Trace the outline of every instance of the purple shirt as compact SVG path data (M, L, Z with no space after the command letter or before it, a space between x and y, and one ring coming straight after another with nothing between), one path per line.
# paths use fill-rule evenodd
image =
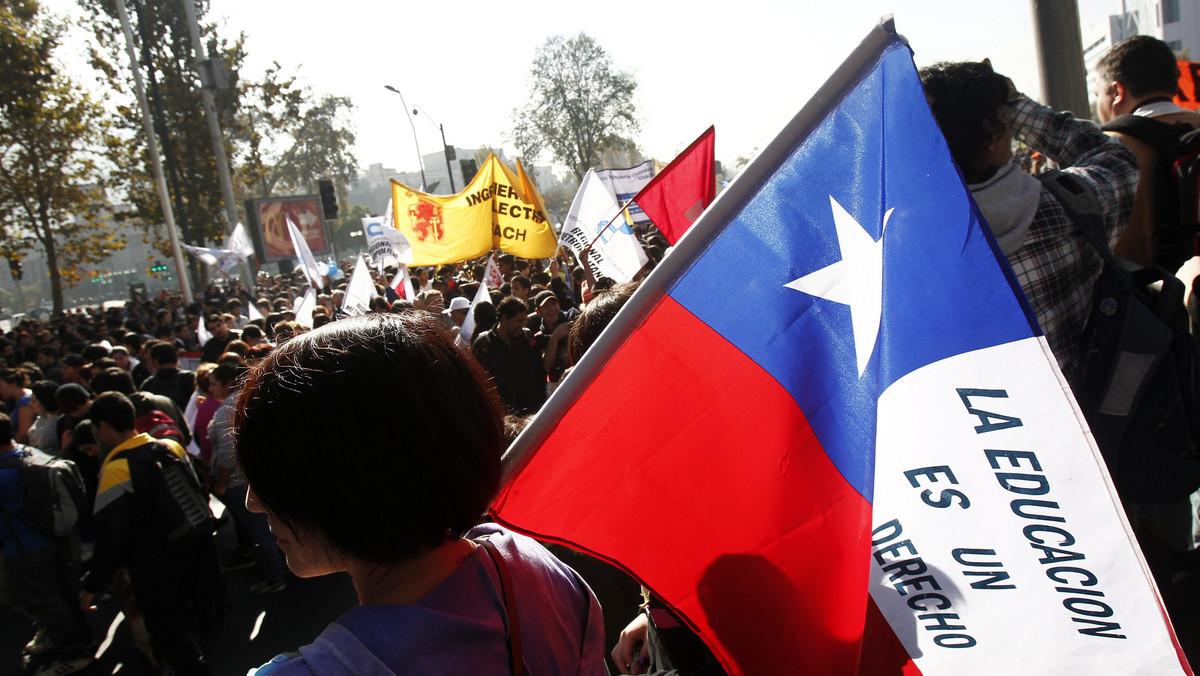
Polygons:
M339 674L511 673L505 613L497 570L481 546L476 548L471 558L417 604L359 606L345 613L311 644L300 648L298 654L281 655L251 673L257 676L287 676ZM605 674L603 620L598 602L582 578L535 541L492 524L483 524L469 531L467 538L488 534L508 564L517 601L525 668L529 674Z

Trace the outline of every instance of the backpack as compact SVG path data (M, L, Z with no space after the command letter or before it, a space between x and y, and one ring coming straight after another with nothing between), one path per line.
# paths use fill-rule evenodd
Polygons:
M1139 502L1165 504L1180 501L1200 487L1200 359L1183 304L1184 285L1172 274L1157 266L1132 270L1112 253L1106 241L1099 202L1077 177L1053 170L1039 177L1046 188L1057 198L1105 263L1092 291L1092 304L1080 342L1080 369L1071 380L1075 397L1086 418L1122 499Z
M150 520L151 532L167 542L176 542L201 534L210 536L215 532L216 522L209 507L207 495L202 491L200 482L187 456L180 457L164 444L153 442L123 451L115 456L143 466L147 480L142 504L146 518Z
M1170 123L1150 118L1128 114L1116 117L1101 128L1105 131L1111 131L1129 135L1149 145L1159 153L1158 174L1161 178L1155 187L1156 205L1154 241L1154 264L1173 271L1198 252L1197 235L1200 231L1200 130L1182 122Z
M82 515L87 513L88 505L82 475L74 462L47 454L33 447L17 446L18 453L0 463L0 469L16 467L25 492L23 507L16 514L24 523L46 536L62 538L71 534Z
M182 446L185 445L185 436L171 417L162 411L158 410L152 410L136 418L134 422L134 430L138 433L148 434L156 439L169 439L178 443Z

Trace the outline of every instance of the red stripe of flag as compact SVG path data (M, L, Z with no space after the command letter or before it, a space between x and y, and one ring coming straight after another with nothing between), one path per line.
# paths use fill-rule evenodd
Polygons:
M705 132L639 191L632 199L647 215L672 245L676 244L683 234L716 197L714 151L715 129L711 125Z
M526 532L596 554L630 572L688 621L732 673L854 674L868 601L870 506L842 477L821 447L793 397L761 367L668 296L664 298L559 421L554 432L493 505L497 519ZM637 410L628 409L631 383L637 383ZM640 520L630 522L625 505L639 505ZM544 535L571 533L570 541Z

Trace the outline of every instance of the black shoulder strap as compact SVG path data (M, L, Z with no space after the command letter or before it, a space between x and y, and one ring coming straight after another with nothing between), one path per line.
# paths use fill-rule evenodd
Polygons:
M1057 200L1088 241L1099 254L1107 265L1118 268L1120 266L1108 243L1104 233L1103 212L1098 199L1086 185L1076 175L1052 169L1038 176L1042 184Z
M496 567L500 578L507 618L509 634L509 645L513 671L514 676L522 676L524 672L518 616L514 587L506 562L494 544L485 536L475 540L485 551Z
M1098 200L1078 177L1066 172L1051 170L1039 176L1042 183L1057 199L1088 241L1099 254L1106 266L1129 281L1132 287L1146 286L1154 282L1161 282L1157 300L1153 305L1155 313L1167 323L1183 304L1185 289L1182 283L1174 275L1160 267L1153 266L1132 270L1118 259L1110 248L1104 233L1103 218Z
M1142 141L1159 150L1164 149L1190 128L1182 129L1177 125L1150 118L1128 114L1118 116L1109 122L1103 125L1102 130L1116 132L1129 135Z

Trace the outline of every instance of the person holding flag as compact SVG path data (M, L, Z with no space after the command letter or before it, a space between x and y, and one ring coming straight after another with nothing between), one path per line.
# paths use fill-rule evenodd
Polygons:
M973 196L1030 303L1065 376L1074 381L1079 361L1078 346L1102 261L1082 231L1045 186L1012 161L1012 140L1022 141L1056 162L1062 169L1080 180L1103 207L1104 234L1111 247L1121 234L1132 213L1139 174L1134 152L1109 138L1090 121L1076 119L1068 113L1057 113L1017 92L1010 79L994 71L989 61L939 64L919 71L930 107Z

